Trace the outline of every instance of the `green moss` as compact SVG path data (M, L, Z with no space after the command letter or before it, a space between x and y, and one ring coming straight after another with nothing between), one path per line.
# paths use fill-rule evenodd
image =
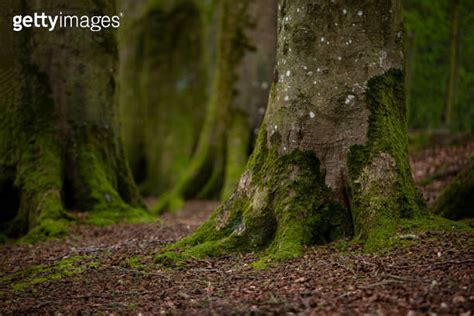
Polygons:
M166 267L177 267L183 265L183 263L190 257L173 251L166 251L157 255L155 259L156 263L160 264Z
M393 69L380 76L375 77L369 80L366 95L370 112L367 145L353 145L348 156L348 165L351 187L351 210L357 237L371 245L371 238L378 240L380 236L387 236L394 233L394 225L402 218L416 218L424 215L424 203L420 194L416 188L412 178L408 159L405 104L404 99L403 72Z
M47 219L40 221L39 225L36 226L28 232L28 234L19 240L22 243L34 243L48 240L54 238L64 237L68 234L70 222L63 220L58 220Z
M48 282L83 273L88 268L98 267L99 263L97 262L91 261L89 257L74 256L74 257L67 258L60 260L60 261L50 265L40 265L32 266L22 271L11 274L0 278L0 283L8 283L13 292L16 292L33 287L36 285Z
M142 257L131 257L126 260L126 265L131 268L134 269L141 269L147 266L141 263L143 259Z
M106 209L89 213L86 222L89 224L100 226L105 226L123 222L132 223L155 223L159 220L150 214L145 210L137 208L127 207L118 210L114 209Z
M474 233L474 229L463 223L456 222L433 215L427 215L427 216L410 219L403 219L396 221L387 220L380 223L380 228L374 231L374 234L364 243L364 250L367 252L386 253L398 248L418 242L418 239L414 238L402 238L403 236L418 235L427 232L463 232Z

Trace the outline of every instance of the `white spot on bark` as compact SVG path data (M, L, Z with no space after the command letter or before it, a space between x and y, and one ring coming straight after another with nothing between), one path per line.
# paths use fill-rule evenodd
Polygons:
M315 116L314 112L311 111L309 114L309 115L312 120Z
M310 70L307 74L308 76L312 76L313 74L312 70L311 72Z
M346 97L345 102L345 104L348 104L352 102L355 98L355 96L351 94L350 94Z
M380 52L379 62L379 66L382 68L384 68L384 61L386 60L387 56L387 52L383 51Z
M289 97L287 94L284 99L286 103L287 102L289 101Z
M338 59L340 62L342 59L342 57L339 56Z
M347 14L347 10L345 9L342 10L342 11L345 16Z
M361 10L357 12L358 17L359 16L363 16L363 10L362 12Z
M323 37L321 37L321 42L324 42L325 40L325 38Z
M291 74L291 72L289 69L286 73L286 75L288 78Z

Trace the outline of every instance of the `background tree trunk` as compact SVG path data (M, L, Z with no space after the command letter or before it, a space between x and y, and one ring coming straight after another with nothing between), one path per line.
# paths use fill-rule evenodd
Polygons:
M450 38L449 61L449 68L446 89L444 119L444 126L451 129L454 119L454 109L456 102L457 81L459 75L460 57L461 35L461 25L460 10L461 6L459 0L454 0L450 19L451 23L450 28Z
M384 242L396 231L397 223L403 218L412 218L422 214L423 203L412 179L407 155L406 107L404 95L402 28L400 13L400 1L349 1L279 0L277 63L268 107L255 150L233 195L216 210L208 221L193 234L177 243L176 248L187 248L184 253L194 255L214 255L226 251L238 251L266 249L272 258L279 259L298 255L306 244L321 243L354 235L365 241L367 249L372 249Z
M29 232L29 240L36 240L65 232L66 209L92 211L90 220L97 223L112 222L124 218L136 218L145 215L144 211L132 208L142 206L142 202L132 178L124 154L120 137L114 100L117 49L114 35L110 30L94 33L87 29L70 29L54 32L38 29L25 30L15 34L11 29L11 12L26 14L40 12L55 15L61 11L65 14L85 15L116 15L114 1L84 1L69 10L70 1L58 0L40 3L9 0L1 3L1 12L8 12L9 18L2 17L2 37L5 49L0 52L0 108L0 196L6 200L7 209L2 208L3 231L16 236Z
M275 0L266 0L257 2L243 1L221 1L218 6L219 16L216 63L212 87L212 93L207 107L205 120L193 158L175 186L168 193L161 197L154 209L157 213L167 209L173 210L180 207L184 198L196 196L203 198L229 195L245 166L248 155L249 142L263 112L273 65L275 40L273 35L276 22Z
M128 14L120 31L120 109L123 122L123 132L126 151L136 179L141 185L143 193L147 195L159 195L176 184L182 172L189 163L196 145L204 117L208 88L208 75L212 66L210 60L213 48L208 37L214 15L214 5L212 1L206 4L201 1L153 1L145 0L137 1L121 0L121 8Z
M465 169L460 172L442 192L435 202L432 208L433 208L434 212L444 217L455 220L466 218L474 218L474 156L468 164Z

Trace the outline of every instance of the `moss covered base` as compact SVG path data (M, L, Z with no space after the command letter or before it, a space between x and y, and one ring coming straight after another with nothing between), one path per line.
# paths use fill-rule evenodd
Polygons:
M370 111L366 143L351 146L346 159L346 169L341 167L342 191L327 186L325 173L334 165L320 165L319 157L330 156L331 148L319 150L319 147L305 151L295 147L289 154L278 150L278 144L284 140L278 132L267 138L265 125L261 127L261 135L245 172L232 196L195 233L172 246L167 253L158 256L158 262L168 262L194 256L198 257L217 255L226 252L259 251L265 257L255 265L261 266L270 261L292 258L300 254L305 245L320 244L355 236L354 241L364 242L367 252L388 248L397 234L414 223L429 222L422 197L414 185L408 160L405 105L404 100L403 73L395 68L369 80L366 95L368 107ZM273 142L275 135L280 137Z
M250 159L246 173L242 177L236 190L228 200L212 214L211 218L193 234L180 241L157 257L157 261L168 264L189 257L215 256L225 252L258 251L265 253L265 261L293 258L299 255L306 244L325 243L342 238L352 236L352 225L349 211L337 202L332 192L324 183L318 159L310 152L302 152L297 150L287 156L280 156L277 151L267 149L265 128L262 128L256 150Z

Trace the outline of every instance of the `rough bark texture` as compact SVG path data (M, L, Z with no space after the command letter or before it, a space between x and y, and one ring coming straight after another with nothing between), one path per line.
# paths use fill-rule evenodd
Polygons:
M207 97L210 47L208 48L207 31L212 21L213 4L190 0L162 1L145 0L137 1L121 0L121 8L127 15L120 31L120 110L123 123L123 132L126 151L136 180L140 183L143 193L149 195L158 195L175 185L192 156L202 125Z
M406 111L404 93L402 30L400 15L400 1L341 1L279 0L278 61L267 111L256 148L234 194L215 211L210 220L190 236L177 243L176 248L185 248L185 253L195 255L213 255L221 252L266 249L271 258L281 259L298 255L304 245L327 242L340 238L354 236L365 241L368 249L375 247L379 241L395 233L396 224L403 218L414 218L422 213L423 203L411 177L407 154ZM159 257L165 260L169 253Z
M452 181L443 191L435 202L432 208L433 208L434 212L444 217L455 220L466 218L474 218L474 158L472 158L467 167L456 176Z
M211 93L201 133L192 160L170 192L162 196L154 209L157 213L167 209L175 210L181 206L183 199L197 195L202 198L207 197L228 196L245 167L248 155L249 142L253 128L258 120L258 109L264 107L262 100L269 88L268 81L271 77L272 58L275 40L271 35L256 43L257 31L271 33L274 17L272 8L275 0L267 0L256 3L251 1L243 0L241 1L220 1L218 6L219 16L216 63Z
M2 49L0 61L0 196L5 197L7 209L2 205L2 232L17 236L29 232L28 241L65 233L66 209L92 211L91 219L97 222L114 221L124 217L133 218L144 215L143 211L131 208L142 204L124 155L118 129L114 99L115 88L116 46L114 35L110 32L92 33L88 30L74 29L52 32L39 29L26 30L15 34L11 29L11 14L30 14L37 11L55 15L60 11L77 15L116 15L113 1L84 1L70 10L70 2L58 0L43 3L9 0L1 3L1 12L7 13L7 17L2 16Z

